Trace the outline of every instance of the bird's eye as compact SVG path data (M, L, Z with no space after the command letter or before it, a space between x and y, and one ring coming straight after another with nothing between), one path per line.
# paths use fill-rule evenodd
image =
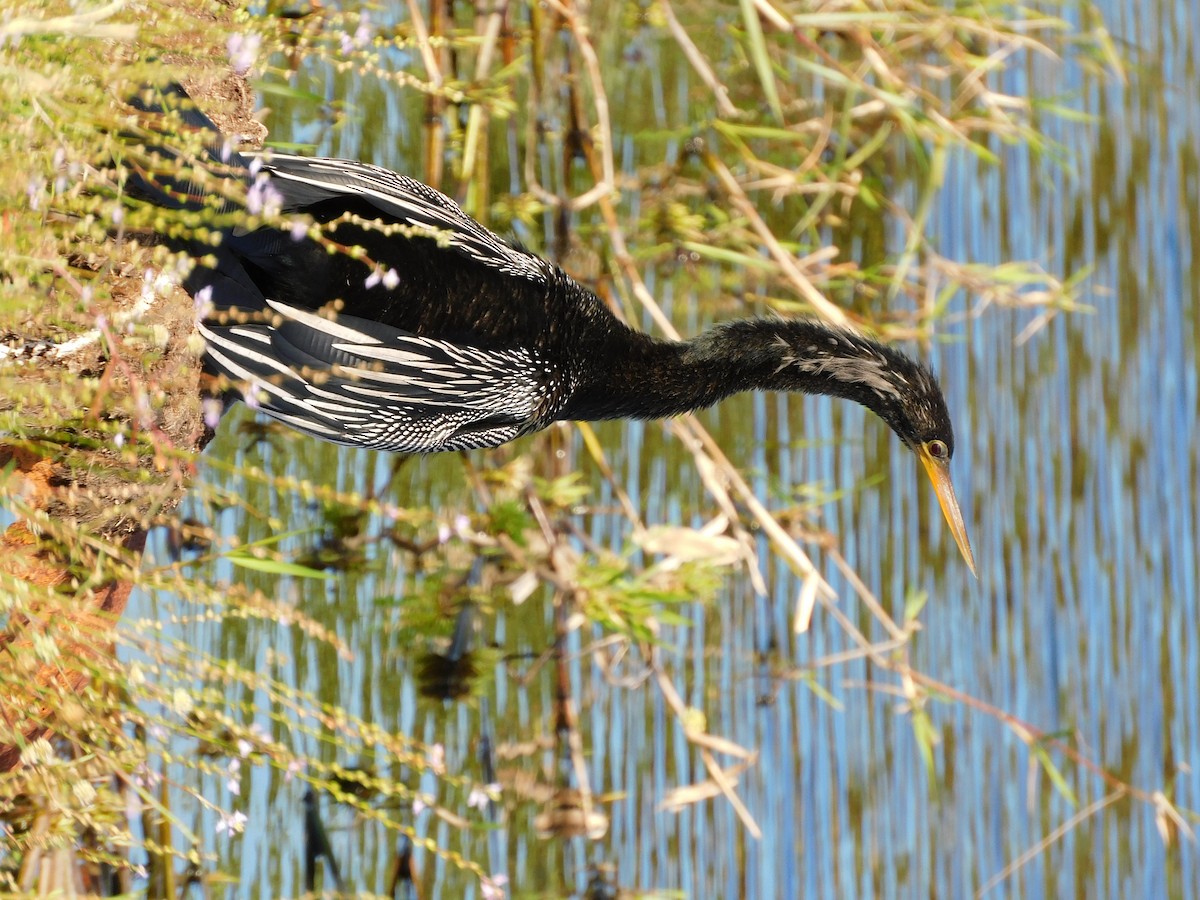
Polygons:
M939 439L935 439L926 443L926 448L930 456L935 459L947 459L949 451L945 442Z

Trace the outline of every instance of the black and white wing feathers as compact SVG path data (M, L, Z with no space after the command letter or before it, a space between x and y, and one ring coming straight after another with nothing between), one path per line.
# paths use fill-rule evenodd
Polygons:
M247 401L275 418L310 434L346 445L401 452L432 452L497 446L538 427L547 396L548 377L544 365L528 350L482 351L404 332L382 324L343 315L334 320L278 302L267 301L275 316L271 322L227 325L201 324L211 367L242 385Z
M256 156L261 160L261 171L269 175L272 185L282 195L284 211L310 208L326 200L342 197L370 203L385 217L401 224L429 229L455 250L499 272L541 283L547 281L547 265L541 259L508 244L469 217L448 197L422 183L384 168L352 160L308 157L271 153Z

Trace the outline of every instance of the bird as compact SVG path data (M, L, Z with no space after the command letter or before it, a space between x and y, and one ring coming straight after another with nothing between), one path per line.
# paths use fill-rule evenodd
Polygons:
M214 248L208 235L191 249L202 258L183 283L209 310L200 325L208 370L235 385L249 405L297 430L338 444L396 452L421 453L496 447L562 420L665 419L705 408L744 391L779 391L835 397L860 404L881 418L924 466L957 546L974 575L974 558L949 471L956 443L945 397L931 369L902 351L854 330L806 318L760 317L722 321L686 341L660 338L628 326L595 294L554 264L488 230L442 193L412 178L369 163L268 151L236 153L221 143L217 127L189 102L182 88L172 87L133 104L146 113L177 109L184 125L203 132L220 177L242 179L246 198L212 197L211 179L137 171L129 183L158 205L235 214ZM251 228L237 224L239 206L254 213L268 207L277 220Z

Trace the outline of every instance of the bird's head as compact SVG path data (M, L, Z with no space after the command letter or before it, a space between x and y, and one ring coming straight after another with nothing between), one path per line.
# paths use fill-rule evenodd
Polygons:
M790 389L833 395L858 402L879 415L920 460L933 485L942 510L961 553L974 575L975 565L964 522L950 477L949 464L955 448L952 424L942 390L930 369L901 351L849 331L810 322L791 322L775 337L782 359L776 375Z
M941 508L958 546L972 573L977 575L973 556L962 515L951 480L949 466L955 450L953 429L943 393L931 370L904 354L891 348L882 347L889 359L885 377L892 388L862 402L877 412L921 462L932 483Z

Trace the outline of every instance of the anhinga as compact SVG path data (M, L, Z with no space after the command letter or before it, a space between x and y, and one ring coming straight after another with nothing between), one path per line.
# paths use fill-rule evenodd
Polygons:
M210 369L235 381L253 406L302 431L340 444L414 453L493 447L561 421L668 417L708 407L737 392L767 390L833 395L859 403L879 415L923 463L958 546L973 572L973 557L948 470L955 443L945 400L932 371L908 355L855 332L805 319L760 318L724 322L685 342L658 339L621 323L601 300L556 266L495 236L437 190L386 169L352 160L225 152L224 171L247 184L247 205L274 205L293 221L277 226L225 230L218 245L197 248L215 264L195 267L185 286L211 301L214 311L200 327ZM156 181L143 172L138 189L160 204L203 209L204 193L186 174ZM141 108L157 111L172 105L185 123L217 135L215 125L192 107L180 89L169 89ZM228 212L235 204L210 199L208 205Z

